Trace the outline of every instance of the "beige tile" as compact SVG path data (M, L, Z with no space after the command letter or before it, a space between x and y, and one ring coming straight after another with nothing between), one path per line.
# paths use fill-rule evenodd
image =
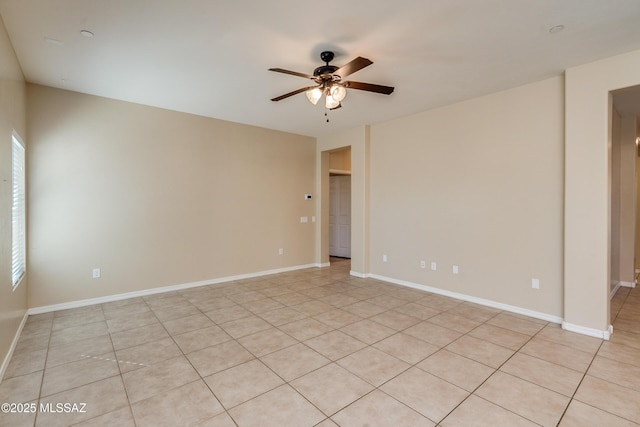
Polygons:
M338 364L376 387L396 376L410 367L410 365L373 347L367 347L339 360Z
M638 349L622 344L604 341L597 354L602 357L640 367L640 359L638 356L639 352Z
M189 353L232 340L230 336L218 326L213 326L208 328L200 329L182 334L173 336L173 338L177 344L185 354Z
M631 332L619 331L615 330L609 342L616 344L622 344L636 349L640 349L640 334L630 333Z
M511 313L501 313L490 319L487 323L496 326L511 330L523 334L531 336L535 334L546 326L547 322L544 322L537 319L525 319Z
M221 324L220 327L231 336L236 339L264 330L271 328L271 325L262 319L256 316L250 316L252 317L247 317Z
M466 333L472 330L482 323L465 317L460 315L452 314L448 312L445 312L432 317L428 319L428 322L434 324L452 329L461 333Z
M129 406L110 412L77 424L78 427L110 427L114 426L123 427L136 427L132 412Z
M370 318L370 320L374 321L378 323L391 328L397 331L401 331L416 324L421 322L421 319L403 314L392 310L384 312Z
M415 301L418 303L430 307L434 308L441 311L447 311L452 309L461 304L463 302L449 297L433 294L426 294L428 295Z
M366 302L380 306L387 309L392 309L406 304L406 300L398 298L395 298L389 295L381 295L366 300Z
M41 349L43 350L25 351L13 354L5 372L4 379L27 374L34 372L43 370L44 369L47 353L47 349Z
M453 352L479 362L491 367L497 368L504 363L507 359L513 355L514 351L489 342L465 335L447 346L446 349Z
M410 364L416 364L438 350L438 347L403 333L397 333L381 341L374 344L373 346L378 349Z
M252 360L204 378L205 381L225 408L230 409L255 397L282 385L284 382L259 360Z
M258 426L263 427L271 427L294 426L298 427L313 426L324 420L325 416L292 388L286 384L259 396L230 410L230 414L237 424L242 427Z
M259 300L243 303L242 306L253 313L258 314L277 309L285 307L284 304L270 298L265 298Z
M300 341L304 341L326 333L334 329L312 318L305 318L303 319L286 324L279 327L281 330Z
M489 320L497 315L501 313L501 310L480 305L473 303L468 302L464 302L458 305L449 311L449 313L463 316L470 319L483 323Z
M254 314L240 305L231 306L220 308L210 311L204 313L213 321L218 324L220 324L240 319L246 317L250 317Z
M331 420L332 419L327 418L322 422L316 425L315 427L340 427L335 423Z
M111 334L115 333L150 325L155 324L159 324L159 320L151 310L134 314L124 317L119 317L107 320L108 328Z
M49 396L40 400L40 404L48 404L55 405L59 403L79 404L86 403L85 412L62 413L50 412L42 412L38 414L36 425L47 427L66 426L81 422L105 414L124 408L128 408L128 402L126 393L120 375L95 382L59 393Z
M214 324L208 317L201 313L198 313L194 315L164 322L163 325L170 335L177 335L196 330L214 326Z
M593 355L581 351L567 346L535 337L526 344L520 351L523 353L554 363L583 373L587 370L593 358Z
M431 427L436 426L432 421L379 390L374 390L372 392L336 414L331 418L341 427L361 427L363 426L372 427L405 426L420 427Z
M59 346L50 348L47 355L46 366L48 368L75 361L82 360L89 356L105 354L113 351L113 346L109 334L100 336L79 341L63 346Z
M601 379L586 375L575 394L574 399L607 412L634 422L640 424L640 393L635 391Z
M192 304L187 301L178 305L172 305L164 307L158 308L152 308L153 311L157 318L162 322L186 317L196 315L201 313L199 309Z
M117 351L116 353L120 369L122 373L127 372L180 356L182 353L171 338L167 338L160 340L151 342Z
M221 344L216 345L187 354L188 359L193 365L201 376L204 377L254 359L254 356L243 347L235 341L228 341Z
M317 300L312 300L291 306L294 309L308 316L315 316L322 313L333 310L335 308L330 305Z
M5 427L33 427L35 424L36 412L27 411L19 412L18 413L16 407L16 412L7 412L7 413L0 411L0 426ZM38 406L38 402L39 401L35 400L30 402L23 402L32 405L36 405L36 409ZM10 401L6 403L14 403L16 402Z
M328 311L315 316L313 318L332 328L340 328L349 325L363 319L361 317L343 310L339 309Z
M112 305L107 304L103 304L103 311L104 315L107 320L114 319L122 317L130 317L138 314L147 313L151 311L148 305L141 298L135 302L132 302L128 304Z
M106 321L101 321L97 322L70 327L52 332L49 346L67 345L71 343L89 338L108 334L108 329Z
M583 374L556 364L524 354L518 353L505 363L499 370L549 389L569 397L572 397L579 384L583 377Z
M532 338L529 335L523 334L503 328L484 323L468 333L469 335L474 337L480 339L514 350L518 350Z
M311 301L312 298L302 294L295 292L291 292L289 293L283 294L276 296L274 296L271 298L287 306L292 306L306 302Z
M255 291L243 291L245 292L240 292L228 295L228 298L239 304L241 304L259 300L267 298L259 292Z
M158 323L127 330L111 334L111 338L115 349L119 350L135 346L169 337L169 336L164 327Z
M332 363L297 379L289 383L294 388L328 416L333 414L374 389L372 386L338 365Z
M260 317L275 326L279 326L299 320L303 319L307 317L306 315L298 311L288 307L282 308L260 313Z
M594 354L597 352L603 342L602 339L592 337L564 330L558 324L547 324L535 337L554 342L580 350L587 353Z
M493 427L498 426L521 427L534 427L538 425L503 408L474 395L471 395L439 424L443 427Z
M52 325L52 330L55 331L75 326L78 326L87 324L106 320L104 315L101 310L87 313L81 313L64 316L54 317Z
M37 334L30 335L20 336L15 348L14 353L28 352L46 349L49 346L51 334L50 332L45 332Z
M368 344L373 344L396 333L395 330L372 321L368 319L365 319L346 326L340 329L343 332L359 340Z
M498 371L487 380L474 394L532 421L545 426L556 426L569 402L570 398L562 395L529 382Z
M462 333L424 321L402 331L406 334L410 335L439 347L443 347L459 338Z
M43 396L48 396L66 390L91 383L100 380L114 376L119 375L120 371L114 353L110 352L102 355L96 355L92 357L86 357L81 360L49 368L44 371L41 394Z
M561 427L582 427L591 426L598 427L602 426L613 427L630 427L637 426L637 424L591 406L585 404L576 400L572 400L559 425Z
M394 311L407 315L418 318L422 320L426 320L440 313L441 311L436 309L413 302L412 302L405 305L395 308Z
M640 392L640 367L597 356L596 356L588 370L588 375L599 378Z
M223 408L201 379L181 386L164 393L158 394L148 399L131 404L137 426L142 427L148 426L153 427L164 425L171 426L186 425L193 425L207 420L223 412Z
M8 378L3 379L0 385L0 403L25 403L39 398L43 375L43 371L37 371L25 375Z
M257 333L240 338L238 342L251 352L254 356L259 357L293 345L298 343L298 341L276 328L271 328Z
M331 305L338 308L355 303L359 301L358 299L341 293L342 294L336 294L323 297L323 298L318 299L323 302Z
M31 321L27 320L21 332L21 337L26 337L43 334L48 334L51 332L53 323L53 318L49 319L35 321Z
M389 309L364 301L361 301L356 303L342 307L342 309L358 316L365 318L371 317L386 311Z
M198 379L198 375L189 362L183 355L175 358L170 359L133 371L122 374L123 379L129 399L133 403L138 402L153 396L160 394L164 394L169 390L194 381Z
M483 364L443 349L425 359L417 365L417 367L470 392L474 390L492 374L495 370Z
M330 363L330 360L303 344L298 344L291 347L272 353L261 358L261 360L286 381L290 381L301 376Z
M640 334L640 326L638 320L631 320L625 319L618 317L613 324L614 330L625 331L631 333Z
M416 368L412 368L383 385L380 389L435 422L439 422L443 418L470 394L466 391L428 373Z
M305 341L305 344L333 361L341 358L365 347L366 347L366 344L340 331L334 331L321 335Z
M229 415L225 412L224 412L214 417L197 424L195 427L237 427L235 423Z

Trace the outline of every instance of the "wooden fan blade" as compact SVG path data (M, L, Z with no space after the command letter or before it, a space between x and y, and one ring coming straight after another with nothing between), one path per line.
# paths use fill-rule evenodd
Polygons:
M319 86L315 85L313 86L309 86L302 88L296 90L277 97L270 100L273 101L279 101L281 100L300 93L318 87Z
M367 91L389 95L394 92L394 87L385 86L381 85L352 81L344 82L344 84L347 88Z
M358 57L353 60L340 68L333 73L338 75L343 78L360 70L372 64L373 62L366 58Z
M315 77L311 75L306 74L288 70L283 69L279 68L270 68L269 71L272 71L287 74L301 77L310 79L315 80Z

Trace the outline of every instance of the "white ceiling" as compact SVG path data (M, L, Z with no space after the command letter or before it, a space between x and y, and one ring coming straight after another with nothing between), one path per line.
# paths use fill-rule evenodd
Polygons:
M317 137L364 124L373 124L560 74L567 68L640 48L640 0L397 0L393 1L221 0L0 0L0 12L28 82ZM375 63L349 77L353 80L393 86L397 89L389 96L350 89L341 109L329 112L330 123L326 123L324 106L310 104L303 93L275 103L269 99L309 84L304 78L266 71L273 66L310 74L321 62L318 54L324 50L336 51L335 65L341 66L359 55L370 59ZM82 29L91 30L96 36L90 39L79 34ZM555 25L564 25L564 31L553 34L548 30Z

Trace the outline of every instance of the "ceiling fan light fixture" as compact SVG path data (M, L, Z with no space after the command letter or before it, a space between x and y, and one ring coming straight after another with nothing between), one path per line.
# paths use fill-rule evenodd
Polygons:
M326 108L331 109L338 107L339 104L340 106L340 101L339 101L332 96L332 95L328 93L326 97L326 102L325 104Z
M316 105L323 93L322 90L318 87L306 91L306 95L308 99L312 104Z
M346 89L343 85L335 84L331 87L329 92L331 97L339 103L340 102L345 98L346 94Z

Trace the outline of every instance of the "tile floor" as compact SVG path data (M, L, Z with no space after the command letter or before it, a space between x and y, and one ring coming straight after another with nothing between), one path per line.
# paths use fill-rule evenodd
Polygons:
M83 426L405 426L627 426L640 424L640 291L622 288L612 300L613 338L608 342L560 330L558 325L370 279L350 278L348 260L326 268L300 271L32 316L28 320L0 388L0 402L23 402L45 405L86 403L85 412L72 412L0 413L0 425Z

